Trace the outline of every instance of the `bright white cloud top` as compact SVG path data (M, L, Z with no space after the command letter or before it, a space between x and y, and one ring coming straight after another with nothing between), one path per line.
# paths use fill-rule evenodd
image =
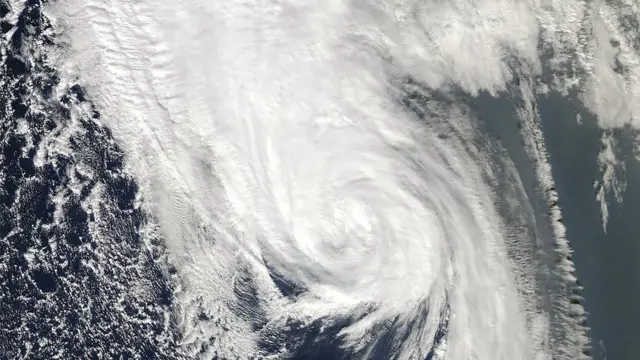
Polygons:
M589 6L577 1L311 1L136 1L58 1L48 9L66 46L60 57L68 79L84 85L128 155L128 166L142 185L143 203L157 217L176 263L183 288L177 293L185 353L202 358L286 358L292 350L283 345L268 354L261 345L271 332L286 329L292 319L306 325L319 321L328 327L349 319L338 335L342 346L364 360L373 357L382 333L390 336L389 356L398 359L424 359L431 350L436 359L579 359L587 345L581 305L569 301L576 286L552 179L534 105L537 78L543 71L540 49L556 50L548 63L559 71L551 87L567 91L582 81L599 84L581 95L607 126L636 121L635 79L611 72L612 53L599 53L616 18L603 3ZM554 247L545 251L537 234L522 235L511 219L536 224L514 167L501 151L482 138L471 110L453 99L455 92L473 96L482 90L497 95L517 78L525 145L537 171L540 194L550 202ZM627 39L618 33L621 62L635 72L638 66ZM562 75L563 65L578 62L588 74ZM273 277L296 286L296 294L282 294ZM604 101L624 102L625 114L612 114ZM496 203L510 203L514 219L503 218ZM587 24L598 31L593 39L582 40L579 34ZM603 156L603 163L615 167L615 158ZM499 183L511 191L497 193Z

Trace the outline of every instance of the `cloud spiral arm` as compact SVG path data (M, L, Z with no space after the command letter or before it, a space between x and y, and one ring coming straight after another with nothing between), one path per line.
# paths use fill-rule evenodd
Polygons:
M89 1L80 9L68 4L54 9L74 51L63 56L68 77L79 76L128 153L131 171L139 178L146 205L161 224L183 281L177 311L184 334L182 345L191 356L242 358L290 358L297 345L293 341L264 349L265 337L293 328L292 321L320 332L334 326L344 351L366 359L381 350L394 359L422 359L428 354L454 359L550 359L548 313L535 297L536 277L522 268L533 245L509 240L514 232L495 204L508 200L526 208L526 197L513 198L495 192L498 177L492 144L479 133L472 110L450 95L456 91L474 96L482 90L497 95L514 78L507 61L514 58L531 67L531 78L539 69L536 41L541 23L533 10L511 1L499 1L499 12L492 1L480 1L474 7L467 3L394 1L382 5L335 1L319 3L233 1L212 3L196 1L179 4ZM513 253L528 254L514 262Z

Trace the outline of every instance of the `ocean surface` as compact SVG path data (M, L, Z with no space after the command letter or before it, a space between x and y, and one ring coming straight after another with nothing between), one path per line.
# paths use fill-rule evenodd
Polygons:
M456 46L440 46L445 60L400 51L354 25L335 25L340 16L390 34L387 40L413 33L409 27L395 33L396 17L386 9L362 7L265 7L229 2L223 10L203 1L167 5L150 2L84 3L0 0L0 359L205 359L380 360L559 359L635 360L640 354L640 197L639 130L632 120L613 125L608 110L616 106L634 116L628 103L598 107L575 88L551 85L559 78L569 83L584 70L573 62L587 47L567 50L563 42L547 34L557 55L566 50L571 61L557 65L546 52L539 69L528 60L512 60L541 45L529 44L503 58L496 68L508 68L509 76L475 61L457 63L453 70L437 67L455 58ZM399 3L398 9L429 6L443 14L424 22L435 25L422 41L431 41L442 19L458 24L460 46L477 58L486 55L473 45L508 43L509 39L466 42L466 16L513 26L510 14L496 21L490 0L474 11L469 3ZM328 25L347 28L344 43L333 49ZM614 72L629 81L633 62L617 57ZM518 20L516 45L536 38ZM634 19L622 16L627 37L638 30ZM624 40L611 40L606 50L624 48ZM625 4L609 1L602 8L621 10ZM308 53L327 55L326 64ZM544 16L535 20L552 29ZM497 56L487 49L486 63ZM420 72L433 67L444 74Z
M605 234L600 219L600 208L595 198L594 183L600 175L597 159L600 148L600 138L603 130L598 127L595 117L577 103L553 93L540 99L540 110L558 191L561 197L568 237L572 239L573 255L578 276L583 286L584 306L589 314L588 319L595 357L601 359L634 359L640 352L640 344L637 340L640 336L640 311L636 305L640 299L640 255L638 211L639 187L639 166L632 144L637 132L629 128L615 131L615 136L621 145L619 153L626 165L627 186L622 204L615 204L610 214L610 220ZM582 123L576 121L576 113L581 113Z

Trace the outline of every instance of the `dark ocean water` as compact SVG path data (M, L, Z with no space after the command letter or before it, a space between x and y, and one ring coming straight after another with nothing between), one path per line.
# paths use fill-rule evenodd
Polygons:
M48 34L50 27L41 12L41 2L30 0L16 22L2 21L2 34L13 33L11 40L1 42L3 52L0 67L0 174L0 359L33 359L176 358L174 329L169 310L172 302L170 276L162 265L164 250L158 239L140 235L147 222L145 215L133 206L138 187L123 170L123 154L113 141L108 130L99 124L100 116L86 100L79 86L54 91L60 82L55 70L47 65L45 55L35 49L36 44L54 45ZM0 0L0 16L5 17L11 10L6 2Z

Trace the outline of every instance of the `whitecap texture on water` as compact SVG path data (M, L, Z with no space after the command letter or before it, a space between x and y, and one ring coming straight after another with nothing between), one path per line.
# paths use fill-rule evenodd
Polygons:
M513 78L508 61L515 58L536 73L540 67L537 57L538 24L530 8L516 1L296 1L91 1L60 2L49 9L68 47L62 57L67 79L78 78L98 104L104 119L127 151L129 168L138 178L148 207L158 218L184 283L178 297L184 348L195 356L245 359L268 356L260 346L261 329L288 326L292 319L305 324L328 319L354 319L339 332L341 347L368 359L376 345L376 330L393 323L395 328L389 358L422 360L431 349L442 324L446 323L446 359L542 359L551 356L545 315L534 317L537 300L523 290L534 285L516 283L515 278L527 278L507 257L507 230L494 205L489 157L475 141L478 137L469 110L445 98L452 87L472 95L483 89L495 95ZM410 110L397 100L406 96L404 77L444 95L424 101ZM283 296L270 271L302 290L295 296ZM275 356L287 357L286 343Z

